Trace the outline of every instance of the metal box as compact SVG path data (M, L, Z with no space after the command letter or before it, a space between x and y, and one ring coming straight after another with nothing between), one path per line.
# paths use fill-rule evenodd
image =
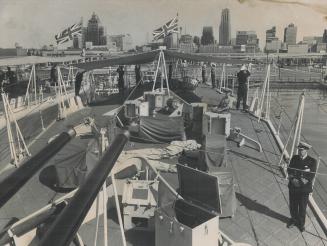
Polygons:
M214 176L185 166L177 165L180 187L180 192L184 200L179 199L171 203L166 204L157 209L155 213L155 246L214 246L218 246L219 228L219 219L218 214L221 213L221 206L219 193L218 178Z
M210 134L214 134L225 135L227 138L230 134L230 125L231 117L230 113L224 114L219 114L211 112L205 112L203 116L203 134L205 135Z
M155 108L162 108L162 107L166 106L164 102L164 94L156 94L155 97Z
M154 92L144 92L144 96L145 102L146 100L149 104L149 112L152 112L155 108L156 93Z
M134 118L138 116L139 113L138 109L139 111L139 102L134 100L128 100L127 102L126 100L124 107L125 117L128 118Z
M142 102L141 104L140 102L139 109L139 115L142 116L149 116L149 102Z
M135 229L151 230L154 229L154 212L157 206L157 201L158 181L148 180L128 180L124 185L123 195L122 199L123 209L124 230Z

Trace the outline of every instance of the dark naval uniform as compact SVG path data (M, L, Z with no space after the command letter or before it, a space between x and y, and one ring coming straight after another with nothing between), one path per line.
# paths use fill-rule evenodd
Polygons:
M123 66L119 66L117 70L118 76L118 82L119 94L123 96L124 94L124 68Z
M289 180L288 189L289 187L290 214L291 214L292 221L298 225L301 231L304 230L306 211L309 195L313 191L312 182L314 178L317 167L317 161L313 158L307 155L303 160L299 155L294 155L291 160L288 170Z
M79 71L76 75L75 80L75 96L79 96L79 93L83 79L83 74L86 72L84 71L80 72Z
M204 64L202 67L202 83L204 84L206 81L206 67Z
M211 67L211 74L212 88L215 88L216 86L216 81L215 72L215 68L213 67Z
M238 83L237 102L236 108L239 109L240 105L240 102L243 101L243 110L246 110L247 100L247 89L248 77L250 76L250 72L248 70L244 69L243 71L243 69L237 73Z

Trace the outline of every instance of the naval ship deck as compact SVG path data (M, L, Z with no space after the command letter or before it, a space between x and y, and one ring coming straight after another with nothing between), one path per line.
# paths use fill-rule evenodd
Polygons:
M259 123L252 115L231 109L231 127L239 126L244 134L260 142L263 148L263 152L259 152L252 146L246 145L239 148L234 142L228 141L228 155L234 174L236 186L237 208L236 213L233 218L226 218L220 219L220 229L234 241L257 245L327 245L327 239L321 227L309 207L307 211L306 230L302 234L297 228L287 229L286 224L289 219L287 182L276 165L279 159L280 152L268 128L263 121ZM0 227L3 228L13 217L22 218L46 205L51 199L60 197L63 193L56 193L40 183L39 177L40 171L0 210ZM64 121L57 122L47 129L41 137L30 146L30 150L33 154L44 145L50 137L65 129L70 125L79 122L88 115L92 115L100 126L104 126L106 122L101 115L119 106L119 98L115 96L104 103L92 106L74 114ZM177 93L189 102L195 102L201 100L213 104L218 103L218 94L210 88L201 84L194 93ZM128 245L141 246L154 245L154 232L126 231L126 237ZM110 210L108 214L108 233L109 245L122 245L116 210ZM53 158L46 165L53 165L62 156L67 155L73 151L86 149L87 140L75 138ZM95 219L80 228L79 232L85 244L89 245L93 244L95 228ZM100 226L98 238L99 246L103 237L101 228L102 224L100 218ZM167 176L168 180L174 183L174 175ZM87 162L92 163L92 156L86 156ZM1 174L1 178L11 172L7 171ZM0 163L3 167L7 163ZM135 143L134 147L139 146ZM129 148L132 146L127 144Z

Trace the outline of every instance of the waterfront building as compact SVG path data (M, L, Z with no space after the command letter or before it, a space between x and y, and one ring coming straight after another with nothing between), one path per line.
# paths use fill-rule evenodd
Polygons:
M199 53L231 53L235 50L233 50L233 46L222 46L218 44L212 44L208 45L201 45L199 48Z
M270 29L266 30L266 44L269 43L274 40L278 40L278 37L276 37L276 26L274 26Z
M315 51L319 53L325 53L327 50L327 43L317 43L316 48L316 50Z
M193 53L197 51L198 47L193 41L193 39L192 35L186 34L182 35L181 36L179 42L179 49L184 52L189 53Z
M242 53L245 48L245 52L258 52L259 50L259 40L255 31L237 31L236 36L236 47L237 45L236 50L239 50L237 47L244 47L242 46L246 47L242 49L243 48L239 49Z
M321 36L304 36L303 39L303 41L301 41L301 44L307 44L308 46L309 52L317 52L317 45L318 43L322 43L323 37Z
M203 29L201 39L201 44L204 45L214 44L214 42L213 27L211 26L207 26L203 27Z
M77 35L73 37L73 48L76 49L81 49L85 47L85 35L86 37L87 28L85 27L82 28L82 33L81 35Z
M171 33L171 34L165 37L164 38L164 45L165 45L167 49L177 49L178 47L178 33Z
M255 31L237 31L236 36L236 45L257 45L259 44L259 40Z
M193 39L192 35L186 34L182 35L181 34L180 43L185 43L183 44L189 43L193 43Z
M266 30L266 40L265 51L270 53L274 53L279 52L279 51L281 48L282 42L278 40L278 37L276 37L276 27L274 26L270 29Z
M116 47L117 51L126 51L130 50L134 48L133 46L133 42L132 38L130 34L120 34L118 35L113 35L109 36L109 41L111 44L112 45ZM114 43L115 45L112 44Z
M105 30L103 26L101 24L99 17L94 13L93 13L91 18L88 22L87 29L86 27L85 41L88 42L92 42L93 45L106 45L107 43L107 39L105 34Z
M280 51L278 50L280 50L282 46L282 42L281 41L277 39L278 40L271 40L271 41L266 43L265 50L267 52L272 53L276 53Z
M179 47L180 51L187 53L194 53L198 50L198 46L194 43L193 42L191 43L180 43Z
M288 44L286 45L294 44L294 45L296 44L297 28L292 22L291 24L287 25L289 26L284 29L284 43Z
M223 9L221 15L221 20L219 28L219 44L222 45L230 45L231 41L231 26L230 15L230 11L227 7L226 9Z
M20 47L22 46L17 46L14 48L0 48L0 58L1 56L5 57L20 56L26 56L28 51L27 49Z
M308 44L288 44L288 53L293 54L303 54L308 53L308 48L309 50Z

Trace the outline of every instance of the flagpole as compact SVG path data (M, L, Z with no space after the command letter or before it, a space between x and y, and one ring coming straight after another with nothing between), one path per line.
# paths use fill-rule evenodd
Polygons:
M181 34L181 31L178 27L177 25L177 29L180 31L177 33L177 48L179 48L179 42ZM177 24L178 26L178 15L179 17L178 13L178 11L176 15Z

